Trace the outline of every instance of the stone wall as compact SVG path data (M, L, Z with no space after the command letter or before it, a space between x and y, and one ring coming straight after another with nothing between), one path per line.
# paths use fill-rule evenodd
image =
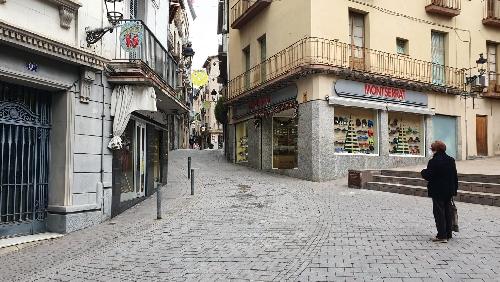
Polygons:
M272 145L273 141L272 122L272 117L263 118L260 127L256 128L252 120L248 123L249 145L249 162L242 164L254 168L298 178L314 181L327 181L346 175L349 169L376 169L407 166L426 163L429 158L425 157L399 156L389 155L388 134L388 113L380 110L378 118L380 140L380 155L357 155L335 154L333 133L334 129L334 115L335 107L330 105L325 101L310 101L299 105L298 138L298 169L273 169L272 160ZM229 140L228 144L228 155L230 160L234 161L235 131L235 125L228 125ZM432 117L425 117L426 129L426 148L430 147L432 140Z

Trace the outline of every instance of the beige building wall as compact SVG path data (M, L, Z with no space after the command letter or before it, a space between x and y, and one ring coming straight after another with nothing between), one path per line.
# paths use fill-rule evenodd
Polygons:
M461 14L453 18L434 15L425 11L428 0L401 1L397 0L373 0L369 1L353 0L288 0L284 1L274 1L239 30L230 28L229 43L230 80L244 73L244 64L243 49L250 45L251 67L256 66L260 61L258 38L266 34L268 58L302 38L309 36L328 39L349 43L349 11L365 13L365 47L389 53L396 53L396 38L408 39L408 54L411 58L431 62L431 31L438 31L446 34L445 61L447 66L458 68L473 68L470 73L477 74L476 61L480 53L486 54L486 45L488 41L500 43L500 36L500 29L482 25L485 1L461 1ZM458 147L463 158L477 155L476 140L476 115L483 115L488 117L488 155L500 154L500 99L483 98L467 99L443 93L428 92L429 107L434 109L437 114L455 116L459 118L459 128ZM336 78L330 75L313 75L296 81L298 88L298 101L323 99L331 93L332 86ZM238 1L232 0L230 8ZM500 54L500 44L497 48Z
M269 7L260 13L241 29L237 30L230 28L229 39L229 52L228 57L230 64L229 74L230 79L243 73L244 69L244 59L242 50L250 45L251 65L252 67L260 63L260 54L258 40L262 35L266 34L267 46L267 57L269 57L299 40L311 34L310 8L313 1L307 0L287 0L285 1L274 1ZM229 6L231 14L231 7L239 0L230 0ZM230 16L230 25L232 20Z

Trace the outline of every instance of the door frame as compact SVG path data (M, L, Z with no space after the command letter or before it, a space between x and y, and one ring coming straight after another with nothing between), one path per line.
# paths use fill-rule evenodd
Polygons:
M146 170L147 144L147 135L146 131L147 127L145 122L141 120L135 120L134 133L134 139L136 142L136 146L134 146L134 174L137 176L134 179L135 197L137 198L144 197L146 193L146 182L147 174ZM140 132L140 138L136 135ZM139 170L136 170L138 166Z
M488 147L488 116L486 115L476 115L476 155L479 156L488 156L489 152ZM485 150L484 154L480 154L479 150L478 133L478 128L477 124L478 118L480 118L484 119L485 123L485 127L484 140L485 144L484 145Z

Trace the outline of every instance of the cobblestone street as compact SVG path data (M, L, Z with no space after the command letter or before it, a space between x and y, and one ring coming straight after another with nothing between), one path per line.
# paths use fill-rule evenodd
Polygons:
M155 220L155 196L148 199L109 222L16 251L0 254L0 281L169 281L260 280L330 281L357 280L411 281L461 281L500 281L500 208L462 203L457 203L461 230L447 245L428 241L435 233L430 199L382 192L348 189L345 179L324 183L315 183L257 171L226 162L219 151L199 151L181 150L170 154L169 183L164 192L165 215L162 221ZM196 196L189 196L189 184L186 174L186 158L193 155L193 167L197 168L196 175Z

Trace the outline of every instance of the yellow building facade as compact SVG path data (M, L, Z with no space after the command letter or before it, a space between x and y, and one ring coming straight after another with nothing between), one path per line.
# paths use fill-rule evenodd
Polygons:
M251 0L229 0L229 82L226 95L230 111L230 124L228 128L228 153L232 160L254 167L318 181L328 180L347 173L347 169L384 168L421 163L425 163L430 156L429 147L433 140L443 140L448 146L447 153L459 160L481 156L500 155L500 81L498 61L500 57L500 1L428 0L405 1L389 0L289 0L285 1ZM481 74L483 75L468 85L465 78Z

